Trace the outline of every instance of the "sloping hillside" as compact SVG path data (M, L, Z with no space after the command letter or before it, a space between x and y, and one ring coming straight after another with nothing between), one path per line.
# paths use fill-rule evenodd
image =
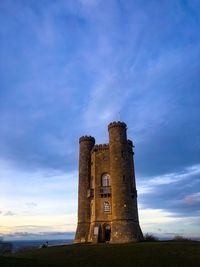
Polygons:
M155 242L153 243L141 243L110 245L103 244L95 245L72 245L53 247L28 251L0 257L0 266L3 267L13 266L17 267L18 266L22 267L26 266L30 267L59 266L76 267L74 266L89 267L115 267L154 266L182 266L195 267L200 266L200 242Z

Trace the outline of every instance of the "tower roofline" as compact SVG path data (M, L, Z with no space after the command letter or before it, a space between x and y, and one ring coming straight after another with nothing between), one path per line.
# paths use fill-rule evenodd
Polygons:
M125 122L117 121L113 121L115 122L111 122L108 126L108 130L114 127L128 128L127 127L127 126Z
M94 137L85 135L86 136L81 136L79 139L79 143L86 141L89 141L95 143L95 138Z

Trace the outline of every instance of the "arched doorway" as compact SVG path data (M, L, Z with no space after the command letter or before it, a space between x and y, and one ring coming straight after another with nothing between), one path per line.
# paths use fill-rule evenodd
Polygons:
M111 228L109 224L105 224L107 225L104 225L104 238L105 242L109 242L111 237Z

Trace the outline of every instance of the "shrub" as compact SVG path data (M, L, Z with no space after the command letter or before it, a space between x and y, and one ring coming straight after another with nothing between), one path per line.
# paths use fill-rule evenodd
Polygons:
M176 235L173 239L173 241L183 242L184 240L184 242L187 241L191 241L191 239L185 237L180 235Z
M144 236L144 241L149 242L154 242L158 241L158 238L152 234L146 233Z

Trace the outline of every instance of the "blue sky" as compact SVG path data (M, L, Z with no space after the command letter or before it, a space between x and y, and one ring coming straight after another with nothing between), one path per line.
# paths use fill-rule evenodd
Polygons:
M0 0L0 125L0 233L6 239L46 238L55 238L66 237L66 231L70 235L75 231L77 218L78 154L78 140L81 135L89 134L95 136L97 143L104 143L108 141L107 124L112 121L120 119L128 123L128 137L135 142L135 158L140 220L143 231L154 233L161 237L179 234L192 237L200 237L200 125L199 121L200 107L200 6L199 0L168 0L156 1L82 0L72 1L54 0Z

